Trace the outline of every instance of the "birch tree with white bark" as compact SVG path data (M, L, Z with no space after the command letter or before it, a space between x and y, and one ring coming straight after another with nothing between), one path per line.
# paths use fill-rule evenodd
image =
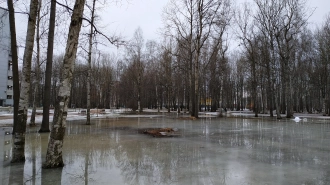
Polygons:
M94 27L95 10L95 6L96 0L93 0L92 5L91 9L90 7L91 14L90 31L89 36L89 40L88 57L88 61L87 78L87 110L86 125L90 125L90 111L91 105L90 101L91 85L91 68L92 56L92 52L94 29L93 25Z
M43 167L46 168L53 168L65 166L64 165L62 154L63 143L66 127L66 121L69 101L70 97L71 89L72 77L73 75L76 56L78 44L79 34L81 29L83 12L84 10L85 0L76 0L74 6L70 24L66 47L65 54L62 67L63 68L61 80L56 102L54 115L51 132L48 145L45 164L44 162Z
M34 44L35 30L37 16L38 4L38 0L31 0L30 5L30 9L28 21L25 49L23 57L23 68L21 84L20 96L17 120L16 124L20 125L21 129L15 132L13 138L14 139L12 153L12 158L11 162L16 162L25 161L24 146L25 148L25 136L27 121L27 117L29 102L30 83L31 67L31 63L33 51Z
M41 45L40 41L41 41L42 34L46 32L41 31L41 19L47 15L47 13L42 12L41 7L42 9L42 0L39 0L37 15L36 28L36 56L34 68L35 78L32 82L32 88L34 89L32 93L33 102L33 106L30 121L30 126L36 126L35 120L37 107L40 105L40 90L39 92L41 81L40 83L41 73L41 68L40 70L41 64Z

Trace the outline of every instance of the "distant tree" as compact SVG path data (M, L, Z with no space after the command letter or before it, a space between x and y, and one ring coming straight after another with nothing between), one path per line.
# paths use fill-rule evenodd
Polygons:
M92 52L93 40L94 30L93 25L94 27L94 23L95 15L94 17L95 11L95 6L96 0L93 0L92 3L92 7L90 8L91 14L90 30L89 37L89 41L88 56L88 60L87 77L87 110L86 125L90 125L90 110L91 106L90 101L90 95L91 77L91 68L92 56Z
M161 75L160 71L162 71L159 66L160 56L160 47L158 43L156 41L152 40L148 40L146 43L145 56L145 66L144 77L145 75L144 84L144 98L146 102L146 107L151 108L157 108L158 111L160 111L160 98L159 94L160 90L160 75Z
M161 85L162 83L164 93L165 93L163 98L167 107L168 112L170 112L171 107L173 106L174 109L174 103L172 106L173 92L173 71L172 73L173 67L172 50L172 45L171 40L169 41L164 41L164 43L162 47L162 52L160 62L162 74L161 80L162 78Z
M137 97L136 78L136 63L128 63L127 61L127 64L123 62L121 65L122 70L119 83L117 86L118 88L118 94L119 100L118 104L120 104L124 106L125 107L130 108L134 111L137 110Z
M314 83L311 77L312 72L313 74L314 68L312 64L311 66L313 60L318 60L314 58L315 54L315 50L310 47L315 44L314 35L310 30L306 28L302 32L296 41L297 47L295 51L296 58L293 64L294 65L292 73L294 77L291 82L296 85L292 90L293 99L292 97L293 109L294 112L313 112L309 110L311 105L308 99L309 95L313 90L311 85Z
M223 7L230 5L230 1L224 0L219 1L211 0L195 0L193 1L171 1L164 13L165 26L166 30L164 34L171 36L176 40L181 42L181 47L184 47L187 52L188 56L187 58L189 62L188 66L190 76L189 77L190 90L189 97L190 95L191 108L190 112L191 116L198 117L200 94L200 80L201 56L202 48L206 42L216 30L217 23L220 23L222 17L230 16L222 11Z
M250 9L251 5L245 3L241 12L238 12L236 16L236 21L238 29L238 38L240 39L243 46L247 53L246 53L248 60L251 73L250 78L251 76L251 94L252 100L253 110L255 114L255 117L258 117L259 110L258 105L258 99L257 94L258 94L257 90L258 85L257 70L257 64L258 50L257 41L258 43L257 36L258 37L255 24L253 18L252 10Z
M137 108L138 112L142 112L141 100L142 92L142 84L143 78L142 80L144 67L143 60L143 52L144 42L143 33L141 28L137 28L134 33L134 35L129 44L127 47L127 51L129 56L129 59L132 63L134 67L134 71L130 71L134 74L134 76L132 80L134 80L137 94L136 100L137 98Z
M91 73L91 106L99 108L109 108L111 103L110 101L111 95L110 95L113 89L112 88L114 77L114 71L112 65L116 59L112 56L107 54L103 54L99 52L96 57L92 60Z
M86 108L87 102L86 96L87 94L87 87L86 89L87 83L87 65L82 62L83 61L78 60L77 62L76 60L75 68L73 76L72 85L71 96L69 105L73 105L74 103L75 108Z
M292 76L294 56L294 52L297 45L295 41L302 30L302 29L307 23L307 18L306 11L304 7L306 1L300 0L285 1L277 0L268 0L264 1L260 0L254 0L257 6L257 14L255 15L256 23L264 37L267 38L267 42L271 51L271 58L274 74L273 80L275 84L275 91L277 94L275 95L276 103L277 118L281 118L281 103L282 105L282 110L287 112L285 116L289 118L293 116L292 107L292 84L293 76Z
M329 100L330 84L329 86L330 78L329 72L330 70L330 15L328 15L324 23L321 28L317 31L316 40L317 38L317 50L319 58L317 59L315 64L317 71L316 73L318 77L319 83L319 87L321 94L321 103L320 101L321 106L320 108L322 111L324 116L325 115L329 114L330 104Z

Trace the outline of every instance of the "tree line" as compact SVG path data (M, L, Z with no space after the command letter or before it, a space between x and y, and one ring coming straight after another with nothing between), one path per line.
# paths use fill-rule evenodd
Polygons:
M144 108L173 110L187 112L192 116L198 118L198 111L220 111L224 109L237 110L250 109L254 111L256 117L261 113L267 113L280 119L282 114L291 119L294 112L321 112L325 115L330 113L329 90L330 16L316 29L310 29L308 19L312 13L303 0L255 0L235 6L232 0L170 0L162 13L163 17L162 39L158 41L150 40L145 41L142 28L137 28L130 40L124 41L117 37L110 37L100 31L97 26L97 15L96 0L91 1L77 0L73 6L50 0L51 5L49 29L44 30L48 38L47 55L43 64L40 52L40 21L43 16L41 1L30 1L29 26L24 54L19 105L15 98L14 134L14 138L20 141L16 148L20 151L17 160L25 158L20 144L24 142L24 136L27 117L27 108L33 106L35 111L36 107L43 106L44 117L40 131L49 131L48 115L50 106L55 107L54 117L48 151L46 167L62 166L61 154L53 151L62 147L68 107L86 108L88 114L86 124L90 124L89 120L90 108L130 108L135 111L142 112ZM53 47L56 12L56 5L68 10L72 16L69 26L65 54L52 56ZM119 55L102 52L97 48L101 36L107 41L120 47L123 53ZM80 31L82 24L89 25L89 30ZM8 8L10 13L14 12L11 7L12 1L8 0ZM83 9L90 12L90 17L83 16ZM14 82L14 98L18 97ZM16 41L12 40L12 48L16 48ZM13 72L18 78L18 70ZM33 48L37 51L33 55ZM10 33L14 33L13 27Z

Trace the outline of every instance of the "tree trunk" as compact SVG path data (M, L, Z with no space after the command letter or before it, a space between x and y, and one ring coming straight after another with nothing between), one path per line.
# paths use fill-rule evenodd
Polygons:
M91 75L91 67L92 53L92 49L93 41L92 43L93 35L94 18L95 4L96 0L93 0L93 4L91 12L91 17L89 41L88 61L87 81L87 110L86 125L90 125L90 110L91 106L90 101L90 93Z
M279 87L280 85L276 83L276 87L274 91L275 92L275 96L276 110L277 119L282 119L281 114L280 98L280 92Z
M16 36L15 17L15 12L12 0L7 0L7 3L9 11L9 20L11 39L11 49L12 55L13 75L13 93L14 103L14 115L13 134L14 134L18 131L22 130L24 128L22 128L17 124L17 120L19 100L19 79L18 62L17 43Z
M251 70L253 79L252 80L252 96L254 103L253 112L254 110L255 116L256 117L258 117L259 109L259 103L258 99L259 89L257 79L256 71L256 67L255 56L252 56L253 58L251 62ZM251 55L253 55L256 53L252 52L251 51Z
M195 95L194 86L193 69L193 60L191 57L190 61L189 78L189 108L188 106L189 110L191 116L194 117L195 110L194 103L194 97Z
M36 25L36 32L37 30L36 36L37 52L35 68L36 81L35 82L33 85L34 89L33 102L33 107L30 120L30 126L34 126L36 125L35 121L36 113L36 108L39 104L39 93L40 67L40 31L39 33L40 25L40 16L41 6L42 0L39 1L38 10L38 15Z
M141 101L141 76L142 76L141 71L141 58L139 55L138 62L138 75L137 84L138 88L137 86L138 90L137 99L138 99L137 103L138 109L138 113L141 113L142 112Z
M170 92L170 88L168 84L167 86L167 112L170 113L171 111L171 107Z
M160 108L158 94L158 88L157 87L159 86L156 85L156 100L157 112L159 113L160 112Z
M274 91L271 90L273 89L272 86L273 86L271 78L271 73L270 64L269 62L265 63L267 64L267 70L266 68L267 72L267 98L269 103L268 105L270 116L271 117L275 116L273 114L273 103Z
M37 97L36 97L38 93L37 89L38 90L39 89L35 86L34 85L33 100L33 106L31 115L30 122L29 126L36 126L35 120L36 114L36 108L37 100L36 102Z
M287 108L286 117L287 118L291 118L293 117L292 102L291 87L291 78L289 72L287 74L288 81L287 79L286 86L286 99L287 105L286 110Z
M82 18L84 8L85 0L76 0L74 7L70 25L65 54L63 62L63 68L61 80L55 108L53 123L48 145L46 157L46 161L43 165L44 168L53 168L60 167L64 166L62 155L63 142L65 133L68 104L70 97L70 92L75 61L76 57L79 35L82 23Z
M195 63L194 80L194 102L193 106L194 108L194 115L192 115L196 118L198 118L199 106L199 54L197 54Z
M56 0L51 0L50 17L49 27L47 53L47 58L45 76L44 96L43 97L43 115L41 127L39 131L40 132L50 132L49 127L49 115L50 101L51 95L50 97L51 89L51 83L52 71L53 55L54 35L55 26L56 8Z
M31 0L30 5L30 11L26 39L25 49L23 59L23 75L21 83L21 87L19 105L18 113L17 118L17 124L21 129L17 130L14 134L15 138L14 138L12 154L12 158L11 162L20 162L25 160L24 150L25 144L25 136L27 120L27 112L29 104L30 85L31 63L33 51L35 31L35 25L37 16L38 4L38 0Z
M326 109L327 105L326 107L327 103L327 98L326 100L325 95L323 95L321 100L322 106L322 110L320 111L324 114L322 115L325 116L327 115L326 111L327 113Z

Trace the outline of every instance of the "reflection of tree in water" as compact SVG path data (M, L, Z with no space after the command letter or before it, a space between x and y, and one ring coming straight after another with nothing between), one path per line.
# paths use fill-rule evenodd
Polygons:
M12 164L10 167L10 173L9 180L8 184L23 184L24 180L24 168L22 164Z
M209 139L213 142L219 142L220 146L233 148L234 147L245 148L247 156L251 159L261 163L271 164L273 166L285 166L289 164L295 166L298 170L301 169L300 179L297 181L302 181L305 179L309 179L305 184L313 184L317 181L327 184L329 182L329 178L318 179L323 174L317 174L318 178L313 178L316 174L306 172L311 168L319 168L321 164L330 166L330 150L326 151L325 146L329 146L327 142L328 137L325 132L319 130L330 130L329 124L324 124L316 126L312 123L294 124L291 122L278 123L269 125L261 121L257 123L249 124L249 121L243 122L235 125L231 125L232 128L227 128L221 133L212 135ZM297 174L293 174L294 177Z
M262 167L267 166L272 169L275 165L275 171L266 175L275 176L289 163L289 168L295 168L291 174L290 170L286 179L295 178L299 183L306 184L329 184L330 174L328 168L330 164L330 156L328 144L329 136L324 130L330 131L330 125L325 123L319 125L303 123L305 125L288 123L275 124L256 121L252 122L246 120L242 122L214 124L202 121L198 124L185 123L188 129L183 130L183 138L156 138L137 134L137 128L127 125L109 123L105 124L93 124L89 126L73 123L68 124L64 147L64 160L66 165L63 169L63 178L61 169L51 170L41 169L42 156L46 152L42 150L47 144L48 134L28 133L26 139L26 161L24 169L17 166L11 166L11 173L13 178L9 179L13 183L41 184L62 184L92 184L109 183L113 177L112 171L119 175L114 177L127 184L233 184L237 170L231 168L232 162L223 159L232 160L230 150L238 151L237 157L246 157L239 161L261 164ZM251 182L256 182L255 178L260 176L257 171L249 170ZM317 169L321 173L316 174L304 169ZM224 151L228 149L228 154ZM300 176L298 180L296 175Z
M330 173L329 169L325 169L325 171L322 175L321 177L316 177L309 179L308 179L304 181L300 183L302 184L307 185L326 185L330 184Z
M68 133L65 140L70 141L66 143L69 149L69 153L65 157L65 162L72 167L77 169L73 170L69 169L66 169L65 172L69 177L70 184L83 184L82 181L86 185L90 182L92 183L96 180L91 176L96 173L98 167L94 165L98 163L95 161L98 151L98 145L95 145L92 143L98 140L94 136L96 128L90 125L70 124L68 126Z
M312 132L317 132L313 126L286 123L276 124L268 122L264 123L259 121L251 122L246 120L242 122L215 124L204 122L200 124L187 124L188 129L182 138L154 138L143 135L138 135L136 128L124 125L100 126L96 125L92 126L70 125L68 129L70 133L66 137L66 159L75 169L79 162L79 170L74 171L81 176L80 181L89 181L100 182L98 175L98 170L110 171L119 168L121 176L116 177L123 180L127 184L226 184L235 181L235 170L230 168L232 161L224 161L224 156L231 156L223 150L238 148L238 156L251 163L269 164L273 166L292 165L298 167L316 167L318 163L329 164L329 152L317 152L313 150L321 150L329 137L323 132L319 135ZM251 169L251 178L259 177ZM255 178L250 181L255 183ZM219 146L218 152L215 146ZM320 179L322 174L317 175ZM290 175L296 178L295 174ZM316 136L321 138L311 138ZM85 151L89 151L88 156Z
M185 139L175 138L154 138L138 134L137 129L117 123L118 127L110 123L103 125L98 125L86 126L69 124L67 129L68 133L66 137L65 147L69 149L65 156L67 163L79 170L75 170L70 179L75 179L75 183L83 181L83 175L88 177L87 181L93 180L98 183L102 180L98 178L98 173L102 173L100 170L120 169L121 176L116 178L123 178L126 184L204 184L206 181L209 184L226 184L226 179L230 178L226 173L226 166L220 166L207 158L211 157L216 159L213 160L221 161L220 156L212 156L205 148L203 143L196 144ZM89 150L88 167L89 175L84 175L86 172L86 161L85 152ZM91 140L93 143L86 142ZM222 163L226 165L226 161Z
M40 184L41 176L41 137L39 134L35 133L34 129L32 129L28 128L26 136L25 153L25 162L22 164L18 164L18 166L14 167L15 170L20 169L22 169L22 172L23 176L17 175L11 176L11 178L17 178L17 181L21 181L22 182L18 184L29 184L35 185L33 184ZM16 173L20 175L21 172Z
M62 172L62 168L54 169L42 169L42 159L44 159L46 151L43 151L47 143L49 134L45 133L40 134L36 132L36 127L31 127L33 128L27 127L25 149L25 155L26 159L24 163L12 165L11 163L10 167L9 181L8 184L32 184L30 185L39 184L44 184L42 185L53 184L51 185L61 184Z
M208 138L212 142L217 142L224 147L241 147L252 151L251 158L255 159L258 161L277 165L281 165L284 163L296 163L298 164L303 162L309 164L314 164L315 162L314 158L316 155L318 159L328 161L328 159L323 159L327 156L325 155L318 156L323 152L318 152L326 143L321 144L326 140L319 140L315 138L309 138L318 134L311 134L316 131L307 125L291 124L279 124L275 127L267 125L261 122L252 124L244 122L237 125L231 125L232 128L227 128L222 132L214 134Z
M25 164L26 171L30 172L31 171L31 174L25 172L25 176L26 182L25 184L39 184L38 182L42 177L41 171L42 173L41 165L42 161L41 160L42 152L41 150L42 144L46 142L48 138L48 135L44 134L39 134L35 132L35 128L29 128L26 135L25 155L26 159ZM29 168L32 168L30 171Z
M330 171L328 168L325 173L324 171L322 178L318 181L320 182L323 182L325 184L330 184Z
M135 140L122 142L117 146L115 154L116 159L119 163L118 166L121 170L127 184L178 184L179 182L183 184L203 184L207 181L207 184L223 184L220 182L225 182L226 176L224 172L220 173L219 168L214 162L205 160L208 153L203 147L195 146L189 142L176 141L176 138L166 139L160 139L150 138L150 141L140 140ZM183 178L186 182L181 182Z
M176 184L182 179L203 179L209 182L218 181L219 177L216 165L208 171L199 171L196 169L207 169L206 165L212 165L211 162L205 162L205 156L208 153L202 147L193 145L189 142L184 141L177 138L154 138L138 134L136 128L134 132L127 127L115 127L111 129L107 128L95 128L88 126L80 126L69 125L67 130L71 133L66 136L66 147L70 149L66 154L66 161L73 166L79 165L79 170L74 170L75 174L70 174L71 178L75 180L73 183L77 183L83 181L88 176L87 181L99 182L97 170L104 169L119 168L126 184ZM89 150L89 156L87 161L85 153ZM192 180L186 183L194 184ZM87 167L89 173L86 174ZM192 175L189 171L193 171ZM107 132L105 135L103 132Z
M121 142L116 148L115 157L118 162L118 167L120 168L125 179L125 182L129 184L145 184L143 183L151 184L155 184L159 183L168 184L172 183L177 180L175 174L177 160L174 156L170 157L172 151L164 151L164 147L168 149L167 143L153 142L144 141L140 140L134 140L130 141Z

